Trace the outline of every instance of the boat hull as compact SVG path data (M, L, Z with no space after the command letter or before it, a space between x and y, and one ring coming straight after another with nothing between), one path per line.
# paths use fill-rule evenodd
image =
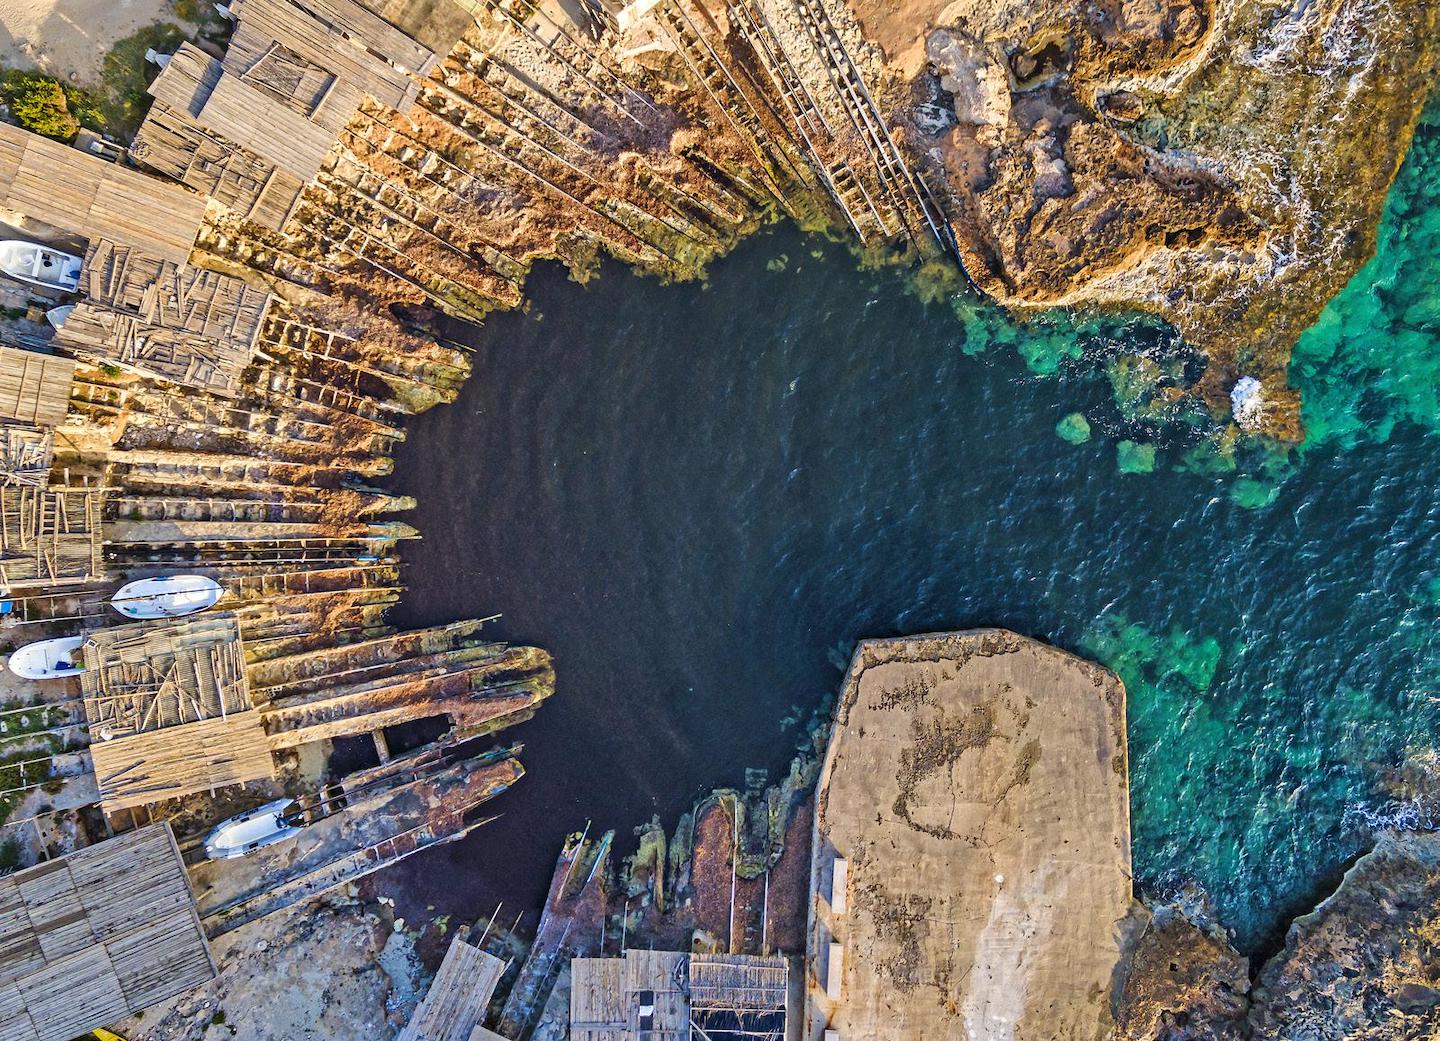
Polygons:
M83 635L39 641L20 648L11 655L7 664L10 671L15 675L25 679L38 680L61 678L78 675L83 669L79 651L85 641Z
M208 860L231 859L246 856L262 848L291 838L304 829L283 822L280 817L295 806L292 800L280 799L221 822L206 837L204 847Z
M126 617L136 619L156 619L182 617L202 611L214 605L223 593L222 587L211 578L193 575L176 575L142 579L126 584L112 596L110 603L115 610Z

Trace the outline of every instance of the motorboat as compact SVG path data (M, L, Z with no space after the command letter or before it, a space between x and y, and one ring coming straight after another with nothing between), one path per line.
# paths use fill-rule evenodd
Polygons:
M76 675L84 669L79 653L85 639L82 635L49 639L28 644L15 651L8 660L8 668L15 675L26 679L37 680L60 678Z
M221 597L223 590L219 583L208 577L196 575L172 575L141 579L126 584L111 597L110 604L121 614L133 619L152 619L180 617L204 610L214 605Z
M32 242L13 240L0 240L0 271L17 280L45 288L71 292L78 290L83 258Z
M75 304L65 304L51 308L45 312L46 319L54 329L58 329L62 327L65 321L75 309Z
M246 856L264 847L275 844L293 837L303 830L304 823L298 803L289 799L279 799L221 822L205 837L204 848L208 859L232 859Z

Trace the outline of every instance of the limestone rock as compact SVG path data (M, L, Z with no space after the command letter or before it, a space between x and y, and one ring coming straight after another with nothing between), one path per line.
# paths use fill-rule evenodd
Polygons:
M926 45L927 58L939 74L941 87L952 94L955 114L960 123L982 128L979 137L988 144L998 144L1009 118L1011 96L1008 77L1003 65L988 53L981 43L964 35L939 28L929 35Z
M1440 833L1398 832L1383 832L1374 850L1355 863L1336 892L1310 914L1296 920L1289 929L1284 950L1266 966L1257 985L1251 1019L1256 1037L1281 1041L1335 1041L1364 1038L1370 1041L1435 1038L1440 1018Z
M1240 1041L1244 1038L1249 986L1248 960L1236 952L1223 932L1203 915L1178 905L1164 905L1152 910L1139 905L1128 923L1130 938L1115 994L1116 1041Z

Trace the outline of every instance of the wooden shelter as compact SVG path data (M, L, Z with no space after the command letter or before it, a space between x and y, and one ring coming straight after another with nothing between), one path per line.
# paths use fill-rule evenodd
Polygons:
M570 1041L683 1041L692 1037L704 1037L719 1041L742 1038L752 1041L783 1041L786 1033L789 969L785 958L717 954L711 955L631 949L621 958L574 958L571 963Z
M457 936L452 942L426 996L417 1007L409 1023L399 1036L398 1041L470 1041L476 1030L485 1030L481 1025L493 993L506 967L506 962L483 951Z
M131 145L131 155L136 161L179 181L265 227L278 230L283 226L299 197L306 178L284 171L252 150L230 140L204 125L198 116L205 99L222 72L220 63L189 43L183 44L149 89L155 102Z
M226 395L237 394L241 374L250 361L271 295L236 278L208 270L179 265L103 239L91 243L82 268L81 290L86 296L61 326L56 341L61 348L179 384Z
M205 200L181 187L15 127L0 122L0 206L85 239L100 237L142 248L156 256L181 264L187 260L205 212Z
M103 492L96 490L21 486L0 488L0 583L7 590L80 584L103 576L102 533Z
M157 824L132 831L60 858L0 879L0 1041L67 1041L208 982L216 975L180 854L168 824Z
M367 96L402 111L412 103L420 88L411 73L425 73L453 45L468 22L448 0L430 0L424 7L440 20L405 32L357 0L233 0L229 7L238 24L223 60L216 60L190 44L183 44L148 90L156 100L131 149L137 161L185 182L266 227L280 229L294 208L304 184L316 176L339 135ZM410 34L417 33L445 47L441 52Z
M269 743L249 690L238 622L233 614L202 614L180 621L145 622L98 630L89 635L83 647L85 669L81 674L84 707L92 739L91 752L103 807L109 812L274 775Z
M74 362L60 357L17 348L0 346L0 417L31 425L52 426L61 422L68 412L75 367Z
M11 486L43 487L47 483L53 459L54 439L53 430L30 425L0 425L0 485Z

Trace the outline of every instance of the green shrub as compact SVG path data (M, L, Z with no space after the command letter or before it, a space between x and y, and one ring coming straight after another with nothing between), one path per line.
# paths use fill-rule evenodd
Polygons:
M57 80L37 72L12 72L5 76L0 90L13 115L20 125L37 134L63 141L73 140L81 125L70 110L64 88Z

